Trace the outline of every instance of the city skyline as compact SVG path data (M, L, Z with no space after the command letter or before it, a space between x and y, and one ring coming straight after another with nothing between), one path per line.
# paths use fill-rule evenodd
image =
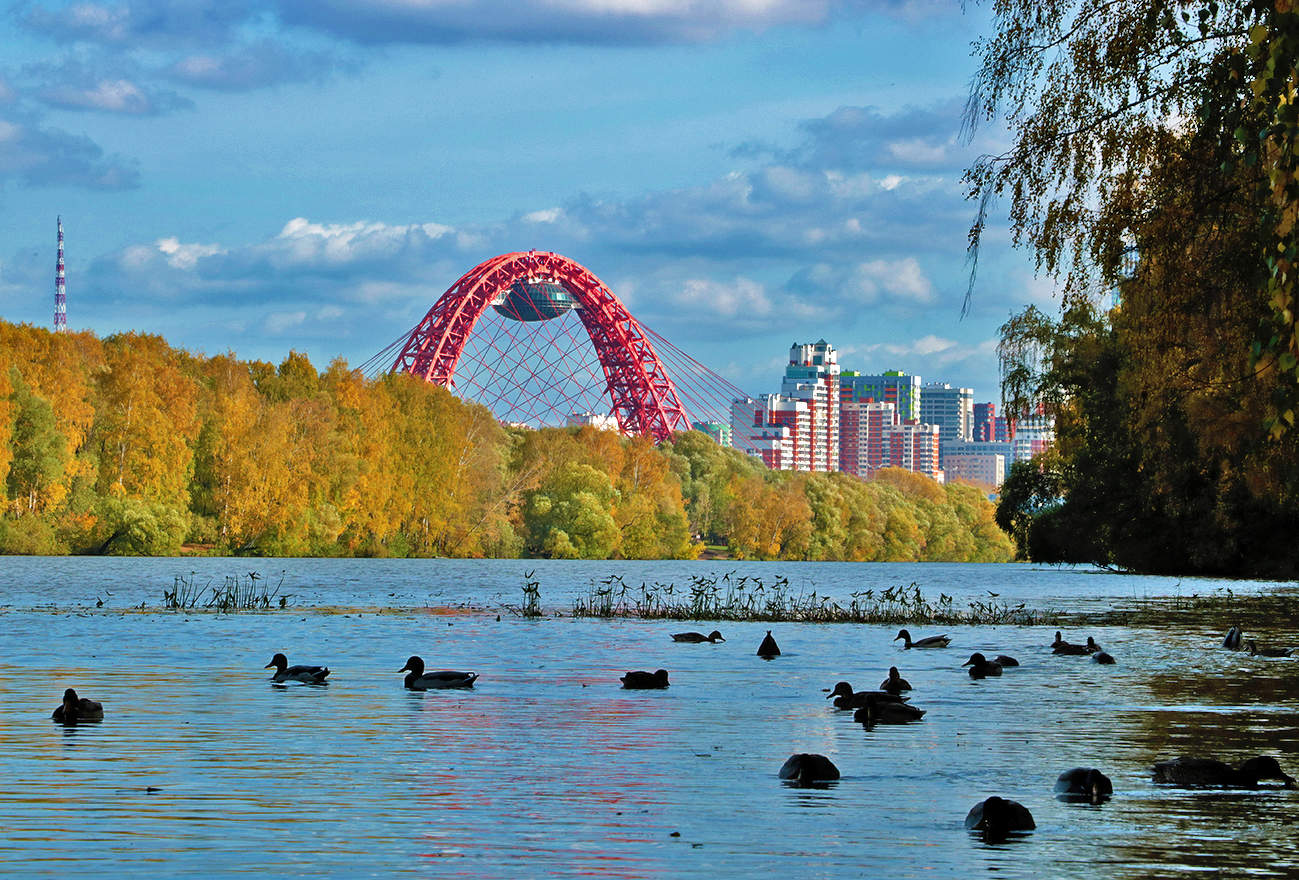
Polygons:
M54 217L61 213L67 233L69 329L152 331L192 350L277 360L294 348L322 365L338 355L357 365L412 325L459 274L494 253L535 248L561 252L590 266L642 321L745 389L760 394L791 339L835 338L842 358L867 373L899 368L996 398L995 330L1013 311L1050 295L1025 255L1010 251L998 227L988 238L969 315L961 316L968 277L964 237L975 207L964 200L959 175L970 159L999 145L988 126L968 146L959 139L960 116L983 10L963 14L956 3L722 3L700 8L666 0L455 5L333 1L306 8L263 0L159 4L133 0L118 4L34 2L9 8L0 19L8 54L0 75L0 316L48 327L53 299Z

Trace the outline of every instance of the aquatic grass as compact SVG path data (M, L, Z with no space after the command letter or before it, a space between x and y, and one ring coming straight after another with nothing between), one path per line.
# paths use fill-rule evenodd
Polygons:
M165 608L176 610L187 610L196 607L205 593L207 588L198 584L196 572L191 572L188 577L181 575L175 576L172 590L168 591L164 590L163 599Z
M535 569L524 573L524 583L522 587L523 601L521 605L504 604L504 608L511 613L527 618L534 618L541 617L543 613L540 602L540 582L535 579Z
M976 600L959 607L953 597L941 593L935 602L926 598L917 584L853 592L846 604L814 589L794 588L786 577L778 577L769 583L760 578L732 573L695 575L686 586L659 582L630 585L619 574L592 581L585 595L573 600L572 617L833 623L902 624L906 623L1048 625L1058 618L1054 612L1028 609L1024 606Z
M279 580L273 588L259 572L251 572L241 575L226 576L222 584L214 586L210 580L200 585L194 572L188 577L176 575L171 591L164 590L164 607L170 610L193 610L201 607L221 612L230 612L244 610L269 610L274 607L282 609L287 607L292 594L281 594L285 574L282 570Z

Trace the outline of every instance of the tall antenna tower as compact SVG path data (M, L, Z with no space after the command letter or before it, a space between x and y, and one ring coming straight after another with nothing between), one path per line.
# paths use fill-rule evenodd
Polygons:
M64 250L64 235L60 215L57 221L58 238L56 278L55 284L54 332L58 333L65 332L67 320L66 311L66 288Z

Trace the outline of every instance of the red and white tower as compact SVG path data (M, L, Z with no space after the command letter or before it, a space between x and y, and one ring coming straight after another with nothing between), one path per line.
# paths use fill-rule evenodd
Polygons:
M58 236L54 320L54 332L59 333L66 331L67 318L66 311L66 288L64 250L64 235L60 215L57 221Z

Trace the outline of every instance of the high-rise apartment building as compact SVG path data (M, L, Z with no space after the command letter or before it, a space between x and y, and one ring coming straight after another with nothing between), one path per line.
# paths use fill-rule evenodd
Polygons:
M974 416L973 390L968 388L955 388L946 383L929 383L922 386L920 398L920 422L938 426L941 430L940 467L945 467L945 449L950 443L972 439Z
M814 343L793 345L790 350L789 359L782 382L781 397L806 402L808 417L808 434L796 441L807 450L807 467L802 469L825 472L839 470L840 445L839 366L835 349L822 338Z
M840 418L837 352L824 339L814 343L792 345L780 394L763 395L758 398L742 398L733 402L731 416L731 442L737 448L761 457L771 468L806 471L836 471L840 465Z
M887 465L927 475L937 480L941 479L939 457L940 427L933 425L909 422L886 427L882 432Z
M1008 442L1013 439L1014 425L1003 418L996 415L996 405L990 402L973 404L973 424L972 439L981 442Z
M1014 424L1013 443L1015 450L1015 461L1025 461L1047 450L1053 443L1055 438L1053 417L1043 415L1033 415L1017 420Z
M731 418L731 434L734 447L755 456L761 457L768 467L779 470L810 470L809 438L811 434L809 409L806 402L774 394L751 398L739 398L732 403Z
M890 403L894 405L900 422L920 421L921 377L907 374L901 371L892 370L876 375L868 375L853 371L842 371L839 379L841 403L850 401Z
M875 470L888 465L884 442L884 430L898 424L897 412L893 404L858 401L841 403L840 420L840 447L839 470L867 479Z

